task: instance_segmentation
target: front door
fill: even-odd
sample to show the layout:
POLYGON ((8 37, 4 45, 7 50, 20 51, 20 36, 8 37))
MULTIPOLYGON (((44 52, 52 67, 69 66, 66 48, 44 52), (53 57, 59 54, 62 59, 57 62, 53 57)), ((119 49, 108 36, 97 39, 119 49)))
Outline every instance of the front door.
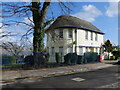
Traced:
POLYGON ((90 52, 94 52, 94 48, 92 47, 88 48, 90 49, 90 52))

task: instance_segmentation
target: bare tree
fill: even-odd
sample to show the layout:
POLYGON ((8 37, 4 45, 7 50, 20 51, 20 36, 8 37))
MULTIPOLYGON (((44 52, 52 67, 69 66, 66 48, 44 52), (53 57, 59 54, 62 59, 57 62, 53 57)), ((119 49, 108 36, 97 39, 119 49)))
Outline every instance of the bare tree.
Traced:
MULTIPOLYGON (((27 17, 29 21, 31 21, 31 23, 29 23, 29 24, 25 22, 20 20, 14 21, 13 20, 5 21, 3 22, 3 26, 14 24, 23 24, 27 26, 28 26, 28 30, 27 30, 26 34, 22 35, 27 37, 29 35, 33 33, 33 46, 34 62, 34 66, 36 67, 40 67, 43 61, 43 60, 38 57, 40 56, 39 52, 42 52, 44 48, 44 45, 43 40, 44 42, 45 27, 50 24, 53 20, 53 18, 48 20, 46 20, 46 17, 48 9, 50 8, 51 0, 45 0, 44 2, 40 2, 40 0, 31 0, 33 1, 28 3, 22 2, 21 4, 19 3, 2 3, 3 8, 6 8, 7 6, 7 9, 3 9, 2 14, 3 12, 2 18, 19 17, 19 18, 23 17, 27 17), (30 15, 31 16, 33 20, 31 20, 30 15)), ((57 1, 59 1, 59 5, 61 8, 62 12, 66 14, 67 13, 65 12, 70 13, 71 8, 70 10, 69 7, 64 3, 59 0, 57 1)))
POLYGON ((11 55, 16 57, 16 64, 19 57, 24 49, 25 46, 22 44, 19 45, 15 43, 11 42, 4 42, 6 43, 2 43, 2 45, 0 45, 4 50, 5 50, 11 55))

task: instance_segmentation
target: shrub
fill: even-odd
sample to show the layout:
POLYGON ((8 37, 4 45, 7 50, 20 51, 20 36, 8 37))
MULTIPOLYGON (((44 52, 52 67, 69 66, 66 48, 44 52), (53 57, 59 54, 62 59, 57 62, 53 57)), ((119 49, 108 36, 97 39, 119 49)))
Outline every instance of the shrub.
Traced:
POLYGON ((8 56, 4 55, 3 57, 2 55, 2 63, 3 65, 6 64, 16 63, 16 57, 14 56, 8 56))
MULTIPOLYGON (((47 63, 49 59, 49 54, 47 53, 38 53, 37 59, 38 57, 39 61, 37 62, 40 67, 42 67, 47 64, 47 63)), ((25 68, 33 66, 34 68, 33 64, 34 66, 34 56, 32 55, 28 55, 30 56, 26 56, 24 60, 25 65, 23 67, 25 68)))
POLYGON ((110 56, 110 60, 115 60, 115 56, 110 56))
POLYGON ((76 64, 77 63, 78 55, 75 53, 69 53, 65 55, 64 58, 64 63, 67 64, 76 64))
POLYGON ((84 63, 85 63, 98 62, 99 61, 98 58, 98 53, 94 52, 87 52, 85 53, 84 54, 84 63))
POLYGON ((33 65, 34 61, 33 60, 33 55, 28 55, 30 56, 26 56, 24 60, 24 63, 28 65, 33 65))
POLYGON ((113 51, 112 53, 115 57, 116 60, 119 56, 120 58, 120 51, 113 51))
POLYGON ((44 53, 46 60, 45 64, 46 63, 49 61, 49 53, 44 53))
POLYGON ((83 64, 84 58, 84 56, 78 55, 77 65, 78 64, 83 64))
POLYGON ((76 53, 72 53, 71 62, 71 64, 76 64, 78 59, 78 55, 76 53))
POLYGON ((67 64, 71 64, 70 59, 71 61, 71 53, 69 53, 65 55, 64 58, 64 63, 67 64))
POLYGON ((55 54, 56 58, 56 62, 57 64, 61 62, 62 60, 62 53, 57 53, 55 54))

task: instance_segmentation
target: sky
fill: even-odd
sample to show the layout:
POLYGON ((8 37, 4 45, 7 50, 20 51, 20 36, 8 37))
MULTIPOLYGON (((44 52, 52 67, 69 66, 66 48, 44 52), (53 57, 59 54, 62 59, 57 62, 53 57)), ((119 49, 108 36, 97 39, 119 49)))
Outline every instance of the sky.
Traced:
POLYGON ((94 2, 88 3, 89 2, 85 3, 79 3, 75 4, 79 7, 74 10, 76 11, 71 14, 73 15, 88 21, 90 22, 105 33, 104 37, 105 39, 109 39, 112 42, 116 44, 118 44, 118 9, 117 11, 118 7, 118 3, 112 2, 98 2, 92 3, 94 2))
MULTIPOLYGON (((118 3, 116 2, 73 2, 73 6, 71 6, 72 12, 69 14, 75 16, 82 19, 86 20, 90 22, 106 34, 104 36, 105 39, 109 39, 112 42, 116 44, 118 44, 118 3)), ((60 12, 57 12, 58 11, 60 10, 57 8, 53 8, 53 11, 57 11, 56 12, 54 15, 56 16, 60 15, 60 12)))
MULTIPOLYGON (((106 1, 108 2, 73 2, 71 3, 73 4, 68 6, 70 7, 72 11, 71 10, 70 15, 72 15, 82 19, 86 20, 90 22, 106 34, 104 36, 105 39, 109 39, 112 43, 117 44, 118 44, 118 3, 116 2, 112 2, 106 1)), ((62 15, 62 12, 57 2, 52 2, 51 5, 47 14, 47 18, 51 17, 52 15, 56 18, 61 15, 62 15), (53 13, 53 14, 51 13, 52 11, 53 13)), ((16 25, 3 29, 3 31, 11 31, 15 33, 19 33, 19 35, 21 35, 26 32, 26 31, 28 27, 26 27, 21 25, 17 26, 16 25)), ((19 38, 20 40, 20 36, 16 36, 18 37, 10 37, 6 39, 5 38, 2 40, 11 41, 18 41, 19 38)), ((28 19, 25 17, 24 17, 20 19, 19 19, 15 17, 11 19, 13 20, 15 19, 24 21, 30 23, 28 19)), ((32 36, 33 35, 29 36, 31 42, 32 40, 32 36)), ((46 42, 46 37, 45 40, 46 42)))

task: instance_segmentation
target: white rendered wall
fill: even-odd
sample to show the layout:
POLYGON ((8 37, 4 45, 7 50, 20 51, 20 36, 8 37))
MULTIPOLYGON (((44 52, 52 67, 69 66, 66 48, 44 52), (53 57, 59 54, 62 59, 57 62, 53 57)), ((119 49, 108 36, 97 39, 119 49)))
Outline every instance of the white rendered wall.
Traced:
MULTIPOLYGON (((47 47, 49 47, 49 53, 51 54, 51 47, 54 47, 55 48, 55 52, 59 52, 59 47, 60 47, 62 46, 64 51, 64 55, 68 54, 67 53, 68 46, 69 47, 73 47, 73 52, 75 52, 75 45, 73 45, 73 43, 75 40, 75 29, 73 29, 73 38, 68 38, 68 30, 70 29, 64 28, 63 31, 63 39, 59 39, 59 35, 58 37, 59 32, 58 30, 60 29, 56 29, 54 30, 56 34, 55 35, 55 40, 52 40, 51 37, 50 31, 46 33, 48 34, 46 35, 49 35, 49 41, 47 41, 47 47)), ((79 46, 82 46, 82 52, 85 53, 86 51, 86 50, 85 46, 89 47, 87 46, 95 47, 100 47, 101 45, 102 43, 103 45, 103 35, 101 34, 96 34, 98 35, 98 39, 99 40, 95 41, 95 34, 93 31, 93 40, 91 40, 91 33, 92 32, 88 31, 88 40, 85 39, 85 30, 79 29, 77 29, 77 54, 80 55, 79 48, 79 46)), ((51 55, 50 54, 50 61, 53 62, 55 61, 55 57, 51 55)), ((99 48, 98 49, 98 54, 99 52, 99 48)), ((87 50, 90 51, 90 49, 87 50)), ((94 50, 95 52, 95 49, 94 50)))
POLYGON ((96 46, 94 47, 100 47, 101 45, 102 43, 103 45, 103 35, 101 34, 96 34, 98 35, 98 39, 99 40, 95 41, 95 33, 93 31, 93 40, 91 40, 91 33, 92 32, 88 31, 88 40, 85 39, 85 30, 78 29, 77 32, 77 46, 94 46, 92 47, 96 46))

